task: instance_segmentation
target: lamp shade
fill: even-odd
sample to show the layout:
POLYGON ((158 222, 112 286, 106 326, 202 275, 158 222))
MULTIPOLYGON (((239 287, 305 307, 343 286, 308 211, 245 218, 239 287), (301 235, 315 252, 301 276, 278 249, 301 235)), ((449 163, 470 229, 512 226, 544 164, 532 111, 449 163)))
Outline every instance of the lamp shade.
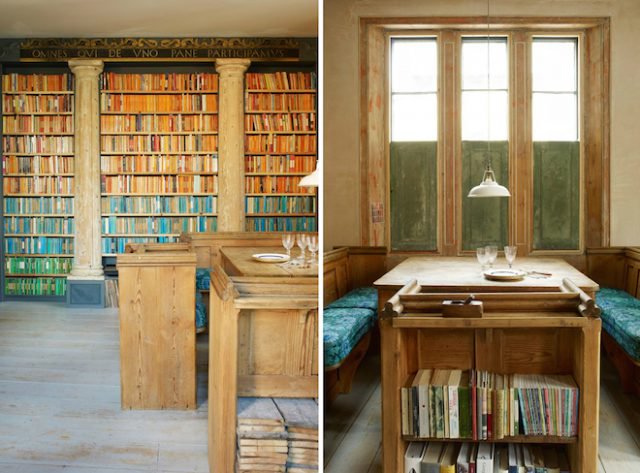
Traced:
POLYGON ((490 165, 485 169, 483 179, 480 185, 473 187, 467 196, 471 198, 488 197, 510 197, 511 195, 507 188, 497 183, 494 173, 490 165))
POLYGON ((307 175, 302 179, 301 180, 298 185, 301 187, 318 187, 319 185, 319 175, 318 168, 316 168, 311 174, 307 175))

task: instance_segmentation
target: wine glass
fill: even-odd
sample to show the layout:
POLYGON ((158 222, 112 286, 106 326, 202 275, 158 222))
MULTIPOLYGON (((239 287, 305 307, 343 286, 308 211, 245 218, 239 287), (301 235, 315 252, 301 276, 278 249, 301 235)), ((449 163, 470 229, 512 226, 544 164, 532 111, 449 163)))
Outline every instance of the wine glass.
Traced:
POLYGON ((293 234, 284 233, 282 236, 282 244, 286 251, 288 256, 290 257, 292 247, 294 246, 294 238, 293 234))
POLYGON ((508 263, 510 270, 516 258, 517 250, 517 246, 505 246, 504 249, 505 257, 508 263))
POLYGON ((489 264, 490 268, 493 268, 493 264, 494 264, 497 258, 498 252, 498 250, 497 246, 493 245, 487 245, 486 247, 487 261, 489 264))
POLYGON ((316 254, 318 251, 318 236, 316 235, 308 235, 307 239, 308 247, 308 248, 311 253, 311 262, 315 262, 316 258, 316 254))
POLYGON ((484 270, 484 268, 488 260, 487 251, 486 252, 486 247, 479 247, 476 249, 476 253, 477 259, 481 266, 481 269, 484 270))
POLYGON ((305 234, 300 233, 296 235, 296 242, 301 251, 301 255, 300 258, 302 262, 304 262, 306 258, 305 250, 308 244, 307 234, 305 234))

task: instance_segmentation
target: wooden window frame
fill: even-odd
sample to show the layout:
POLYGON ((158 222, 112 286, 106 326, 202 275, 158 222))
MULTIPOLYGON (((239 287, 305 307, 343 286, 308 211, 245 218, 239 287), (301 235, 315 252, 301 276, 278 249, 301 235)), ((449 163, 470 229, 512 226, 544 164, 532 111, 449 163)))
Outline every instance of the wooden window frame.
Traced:
MULTIPOLYGON (((609 75, 610 55, 610 18, 538 17, 496 17, 491 20, 491 35, 507 36, 509 47, 509 186, 512 196, 509 200, 509 242, 518 246, 518 255, 553 255, 582 258, 589 248, 609 247, 610 241, 610 149, 609 75), (579 122, 581 150, 580 247, 575 250, 533 250, 533 144, 531 134, 531 39, 538 36, 577 37, 579 45, 579 122)), ((460 116, 452 112, 460 107, 460 48, 462 36, 487 34, 487 17, 431 17, 427 18, 361 18, 360 23, 360 68, 362 72, 360 113, 361 239, 363 245, 386 246, 390 252, 389 145, 389 66, 390 36, 437 36, 439 53, 438 194, 437 251, 428 253, 448 256, 470 254, 461 249, 462 221, 460 116)), ((402 251, 393 254, 401 257, 415 252, 402 251)))

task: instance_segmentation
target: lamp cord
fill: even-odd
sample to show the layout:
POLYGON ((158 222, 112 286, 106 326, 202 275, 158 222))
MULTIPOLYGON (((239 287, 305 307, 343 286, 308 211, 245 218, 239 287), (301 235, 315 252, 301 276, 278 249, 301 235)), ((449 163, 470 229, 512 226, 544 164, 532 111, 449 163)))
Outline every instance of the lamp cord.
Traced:
POLYGON ((491 126, 490 95, 490 76, 491 74, 490 69, 491 65, 490 54, 490 0, 487 0, 487 116, 488 120, 487 125, 487 131, 488 135, 487 140, 487 153, 486 168, 491 168, 491 126))

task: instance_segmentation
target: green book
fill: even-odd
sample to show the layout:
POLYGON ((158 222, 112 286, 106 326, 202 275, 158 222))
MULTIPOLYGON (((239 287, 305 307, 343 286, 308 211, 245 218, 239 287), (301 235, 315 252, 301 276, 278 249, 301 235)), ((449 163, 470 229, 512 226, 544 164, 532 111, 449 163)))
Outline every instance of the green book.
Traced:
POLYGON ((460 438, 472 438, 471 404, 469 385, 458 387, 459 418, 459 430, 460 438))

